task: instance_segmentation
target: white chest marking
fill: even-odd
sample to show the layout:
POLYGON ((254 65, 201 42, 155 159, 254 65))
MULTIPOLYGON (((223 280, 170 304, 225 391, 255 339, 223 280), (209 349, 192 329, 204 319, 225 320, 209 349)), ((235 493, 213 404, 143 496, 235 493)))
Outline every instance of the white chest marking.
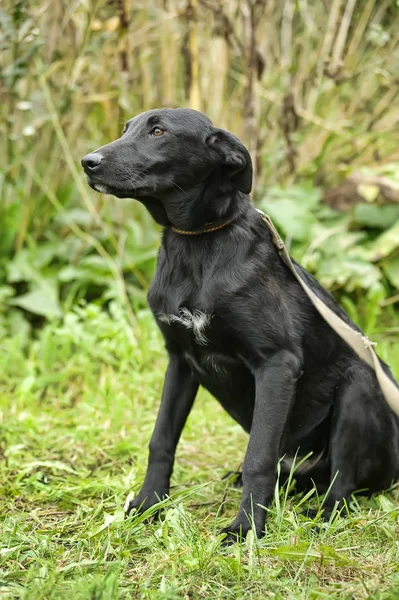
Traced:
POLYGON ((189 311, 187 308, 183 307, 179 309, 179 315, 167 314, 163 314, 159 315, 159 319, 167 324, 178 323, 190 330, 191 329, 198 344, 205 345, 209 342, 204 332, 207 326, 209 325, 213 315, 210 313, 206 313, 199 310, 189 311))

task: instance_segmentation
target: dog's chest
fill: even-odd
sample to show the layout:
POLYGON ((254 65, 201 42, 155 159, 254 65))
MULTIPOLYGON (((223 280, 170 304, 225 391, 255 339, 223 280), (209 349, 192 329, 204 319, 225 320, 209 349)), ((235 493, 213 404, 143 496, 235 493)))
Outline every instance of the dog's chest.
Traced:
POLYGON ((209 349, 217 343, 221 335, 226 332, 226 323, 219 305, 222 295, 220 290, 215 291, 213 282, 207 284, 203 277, 187 268, 184 271, 180 263, 154 279, 148 298, 151 309, 165 337, 176 340, 182 350, 201 348, 209 349))
POLYGON ((202 311, 198 309, 190 310, 185 307, 180 307, 176 314, 170 313, 160 313, 157 315, 160 322, 169 325, 170 327, 181 328, 186 331, 191 333, 194 341, 196 343, 203 346, 208 345, 210 340, 208 336, 210 329, 212 319, 214 315, 210 312, 202 311))
POLYGON ((150 306, 165 339, 167 348, 183 354, 198 373, 224 373, 239 362, 240 347, 236 342, 236 328, 232 326, 233 320, 229 309, 231 298, 230 290, 226 289, 225 281, 220 276, 216 268, 210 269, 205 260, 189 262, 187 257, 180 257, 180 260, 166 261, 162 252, 156 274, 148 295, 150 306))
POLYGON ((181 307, 177 313, 163 313, 156 315, 166 337, 178 342, 180 350, 202 383, 206 385, 211 381, 218 382, 227 378, 232 378, 232 374, 242 363, 227 329, 219 315, 214 313, 196 309, 191 310, 186 307, 181 307))

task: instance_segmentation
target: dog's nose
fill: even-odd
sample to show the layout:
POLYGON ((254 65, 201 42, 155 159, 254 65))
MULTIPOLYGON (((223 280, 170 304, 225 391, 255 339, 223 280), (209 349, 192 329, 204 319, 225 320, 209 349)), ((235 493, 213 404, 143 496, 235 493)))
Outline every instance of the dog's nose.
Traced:
POLYGON ((95 168, 99 166, 102 160, 102 156, 100 154, 96 153, 91 153, 82 158, 81 163, 85 171, 91 171, 95 169, 95 168))

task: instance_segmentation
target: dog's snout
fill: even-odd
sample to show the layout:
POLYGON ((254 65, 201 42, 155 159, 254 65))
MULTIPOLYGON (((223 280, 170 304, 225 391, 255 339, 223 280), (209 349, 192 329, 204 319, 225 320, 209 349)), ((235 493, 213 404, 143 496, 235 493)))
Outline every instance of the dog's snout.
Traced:
POLYGON ((92 171, 97 167, 99 166, 102 160, 102 156, 100 154, 96 153, 91 153, 82 158, 81 163, 85 171, 92 171))

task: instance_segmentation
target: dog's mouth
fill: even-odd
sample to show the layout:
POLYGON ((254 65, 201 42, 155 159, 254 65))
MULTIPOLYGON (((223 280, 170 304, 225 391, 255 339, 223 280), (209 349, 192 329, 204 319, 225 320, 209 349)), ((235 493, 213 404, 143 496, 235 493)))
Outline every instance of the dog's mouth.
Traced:
POLYGON ((91 183, 89 179, 88 178, 88 182, 90 186, 91 187, 96 191, 104 194, 108 193, 107 187, 105 185, 96 183, 91 183))
POLYGON ((129 199, 144 200, 149 197, 153 197, 158 189, 153 185, 131 185, 130 181, 128 186, 124 187, 121 185, 114 185, 110 183, 96 180, 88 174, 85 175, 88 183, 91 188, 100 193, 114 196, 118 198, 129 199))
POLYGON ((139 195, 140 191, 138 188, 130 189, 119 187, 117 187, 107 183, 107 184, 94 181, 94 180, 87 176, 87 181, 90 187, 96 191, 103 194, 113 195, 119 198, 135 198, 139 195))

